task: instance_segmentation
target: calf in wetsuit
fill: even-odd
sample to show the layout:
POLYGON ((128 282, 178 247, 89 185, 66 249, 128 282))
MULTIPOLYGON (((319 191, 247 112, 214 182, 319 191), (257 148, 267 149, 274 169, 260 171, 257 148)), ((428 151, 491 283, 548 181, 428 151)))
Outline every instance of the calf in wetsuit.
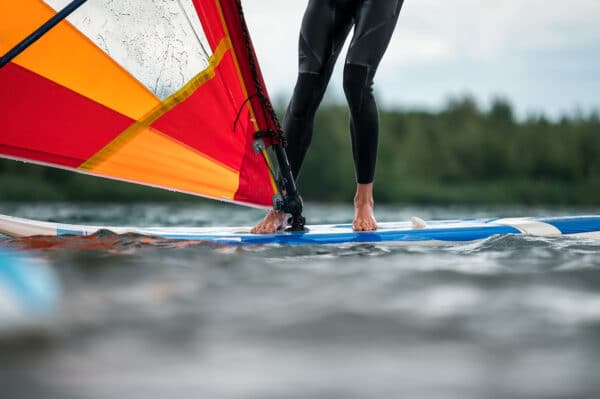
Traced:
MULTIPOLYGON (((373 78, 390 41, 404 0, 310 0, 302 22, 299 44, 299 76, 284 121, 284 130, 288 143, 286 150, 294 178, 297 178, 312 138, 314 120, 317 109, 322 100, 339 54, 350 31, 354 25, 354 32, 348 51, 344 68, 344 90, 350 110, 350 127, 357 184, 355 203, 356 213, 353 228, 360 231, 375 230, 377 226, 373 214, 373 202, 372 191, 378 144, 378 112, 373 92, 373 78)), ((277 211, 271 211, 263 221, 254 228, 252 232, 265 233, 272 232, 282 227, 285 222, 285 215, 277 211)))

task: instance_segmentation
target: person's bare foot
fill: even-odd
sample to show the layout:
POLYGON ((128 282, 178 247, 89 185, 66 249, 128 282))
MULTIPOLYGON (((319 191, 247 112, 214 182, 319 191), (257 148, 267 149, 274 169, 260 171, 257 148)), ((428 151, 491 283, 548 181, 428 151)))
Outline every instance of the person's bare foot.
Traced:
POLYGON ((372 193, 373 185, 372 183, 370 184, 358 184, 356 194, 354 201, 355 211, 355 217, 352 226, 354 231, 373 231, 377 229, 377 223, 374 214, 374 202, 372 193))
POLYGON ((270 234, 283 229, 286 225, 286 215, 284 212, 276 210, 270 210, 263 220, 251 229, 251 233, 256 234, 270 234))

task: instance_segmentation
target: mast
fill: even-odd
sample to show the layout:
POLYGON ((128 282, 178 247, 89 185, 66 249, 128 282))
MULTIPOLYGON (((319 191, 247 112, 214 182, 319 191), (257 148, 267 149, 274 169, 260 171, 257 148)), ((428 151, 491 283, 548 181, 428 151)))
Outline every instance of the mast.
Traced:
POLYGON ((55 26, 69 16, 73 12, 86 2, 88 0, 74 0, 46 22, 24 39, 0 58, 0 69, 38 40, 55 26))
POLYGON ((270 159, 271 162, 276 162, 279 170, 278 176, 273 176, 278 186, 280 195, 276 196, 273 201, 274 209, 282 211, 291 215, 288 222, 291 226, 287 231, 305 231, 305 219, 303 215, 303 201, 298 191, 285 150, 286 142, 283 131, 270 101, 264 90, 264 83, 258 71, 256 55, 253 48, 248 28, 244 17, 241 0, 234 0, 239 13, 241 26, 254 86, 255 94, 250 96, 248 100, 252 101, 253 97, 257 97, 265 114, 265 120, 268 126, 265 130, 260 131, 255 134, 255 149, 259 152, 265 149, 263 138, 269 138, 276 159, 270 159))

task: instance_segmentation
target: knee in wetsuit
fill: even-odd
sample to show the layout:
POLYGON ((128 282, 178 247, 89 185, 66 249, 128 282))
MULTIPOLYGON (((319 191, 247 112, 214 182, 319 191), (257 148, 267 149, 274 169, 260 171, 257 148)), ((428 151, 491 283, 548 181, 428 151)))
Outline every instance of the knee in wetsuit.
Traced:
POLYGON ((347 35, 354 25, 355 29, 346 60, 344 72, 344 89, 351 113, 351 129, 352 145, 358 184, 372 183, 375 169, 378 137, 378 113, 373 92, 373 81, 375 72, 391 38, 403 0, 310 0, 303 21, 299 45, 299 78, 284 123, 284 128, 288 137, 288 156, 294 177, 297 177, 312 137, 313 121, 318 106, 323 96, 334 65, 347 35))
POLYGON ((321 75, 310 73, 299 73, 297 83, 287 112, 294 118, 305 118, 310 116, 315 113, 322 97, 320 93, 323 85, 321 75))
POLYGON ((357 64, 346 63, 344 70, 343 84, 344 92, 350 108, 351 112, 358 113, 362 111, 364 102, 373 96, 373 79, 372 79, 369 67, 357 64))
POLYGON ((309 73, 300 73, 298 77, 298 81, 284 119, 284 129, 288 143, 286 151, 294 178, 297 179, 302 164, 312 140, 314 117, 322 96, 322 88, 323 84, 321 75, 309 73))

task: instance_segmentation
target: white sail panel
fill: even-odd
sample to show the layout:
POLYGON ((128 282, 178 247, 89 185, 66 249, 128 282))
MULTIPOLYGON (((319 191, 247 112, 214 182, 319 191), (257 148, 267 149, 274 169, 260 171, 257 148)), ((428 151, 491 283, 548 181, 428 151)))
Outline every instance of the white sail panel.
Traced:
MULTIPOLYGON (((211 50, 191 0, 90 0, 66 19, 124 68, 159 98, 164 99, 177 91, 193 78, 197 73, 208 66, 208 60, 212 54, 211 50)), ((45 0, 47 4, 57 11, 69 4, 71 0, 45 0)))

